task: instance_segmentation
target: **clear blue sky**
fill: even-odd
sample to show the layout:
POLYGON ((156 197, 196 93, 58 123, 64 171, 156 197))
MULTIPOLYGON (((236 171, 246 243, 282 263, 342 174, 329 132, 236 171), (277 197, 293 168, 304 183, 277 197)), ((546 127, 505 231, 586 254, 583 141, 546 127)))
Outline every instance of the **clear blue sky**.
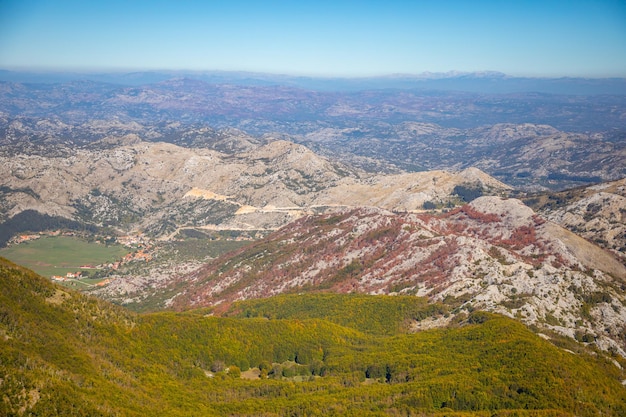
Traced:
POLYGON ((394 1, 310 1, 232 0, 228 1, 162 0, 0 0, 0 68, 11 69, 107 70, 170 69, 210 70, 235 70, 302 75, 340 76, 364 76, 404 73, 493 70, 513 75, 556 76, 626 77, 626 0, 554 1, 477 0, 457 1, 434 0, 394 1))

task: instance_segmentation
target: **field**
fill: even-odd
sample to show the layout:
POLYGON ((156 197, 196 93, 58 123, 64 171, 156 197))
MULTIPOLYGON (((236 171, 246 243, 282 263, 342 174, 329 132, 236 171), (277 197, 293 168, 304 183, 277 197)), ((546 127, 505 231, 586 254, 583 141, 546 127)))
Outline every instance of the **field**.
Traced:
MULTIPOLYGON (((0 256, 31 269, 41 275, 48 278, 54 275, 64 276, 69 272, 77 272, 82 265, 96 265, 117 260, 129 252, 122 245, 106 245, 85 241, 77 238, 61 236, 55 237, 49 236, 6 248, 0 249, 0 256)), ((84 274, 89 270, 83 270, 84 274)), ((84 281, 89 283, 89 279, 84 281)))

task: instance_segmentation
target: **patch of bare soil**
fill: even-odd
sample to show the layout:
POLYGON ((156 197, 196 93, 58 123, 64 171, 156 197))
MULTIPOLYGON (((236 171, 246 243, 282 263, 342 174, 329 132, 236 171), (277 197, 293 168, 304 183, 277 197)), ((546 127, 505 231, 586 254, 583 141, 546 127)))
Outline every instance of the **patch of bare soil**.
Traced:
POLYGON ((255 380, 260 379, 260 370, 257 368, 252 368, 248 370, 247 371, 241 372, 241 377, 242 379, 251 380, 255 380))

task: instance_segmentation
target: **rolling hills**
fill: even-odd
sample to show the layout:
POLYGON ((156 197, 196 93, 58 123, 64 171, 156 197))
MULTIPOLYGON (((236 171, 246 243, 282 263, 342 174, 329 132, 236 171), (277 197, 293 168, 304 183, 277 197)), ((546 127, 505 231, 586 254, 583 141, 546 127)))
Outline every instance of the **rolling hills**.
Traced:
POLYGON ((0 258, 0 415, 233 415, 291 416, 308 415, 522 416, 620 416, 626 414, 626 312, 624 95, 586 93, 582 90, 624 85, 622 80, 584 86, 574 79, 533 84, 551 91, 499 91, 528 83, 496 74, 418 80, 399 77, 383 89, 380 79, 362 80, 332 91, 325 88, 340 80, 317 81, 218 74, 173 79, 161 74, 136 74, 125 77, 45 83, 0 82, 0 247, 18 232, 66 231, 104 246, 116 241, 127 245, 130 260, 102 265, 96 279, 108 284, 89 291, 99 300, 56 285, 13 263, 0 258), (477 92, 465 87, 488 83, 496 90, 477 92), (443 90, 425 90, 423 85, 444 86, 443 90), (560 94, 565 86, 581 94, 560 94))
MULTIPOLYGON (((542 80, 555 85, 586 86, 590 91, 564 88, 562 94, 552 89, 540 91, 541 80, 535 80, 538 90, 489 91, 491 87, 512 82, 511 77, 489 74, 435 77, 428 88, 420 87, 426 79, 397 83, 398 79, 381 79, 373 83, 363 82, 360 90, 331 90, 296 87, 297 80, 280 85, 280 77, 256 83, 235 74, 228 80, 228 73, 206 78, 200 74, 172 75, 171 79, 163 79, 164 73, 156 76, 146 82, 139 85, 129 85, 118 75, 119 85, 86 78, 63 82, 26 83, 0 82, 0 145, 19 148, 24 153, 51 152, 50 145, 85 146, 101 140, 116 141, 124 137, 225 151, 229 146, 224 139, 229 136, 240 137, 243 130, 253 137, 235 141, 242 151, 248 144, 268 136, 302 144, 322 155, 340 157, 352 165, 378 172, 437 170, 460 170, 474 166, 506 183, 530 190, 561 189, 624 177, 624 116, 626 105, 623 94, 624 80, 542 80), (460 86, 473 83, 482 87, 456 90, 443 87, 458 82, 460 86), (598 90, 591 86, 598 82, 606 85, 598 90)), ((317 80, 330 85, 330 80, 317 80)))
MULTIPOLYGON (((460 209, 449 211, 452 206, 485 193, 506 195, 511 188, 472 167, 459 172, 434 171, 375 175, 318 155, 302 145, 278 139, 259 140, 231 131, 216 148, 223 149, 189 148, 128 138, 107 148, 101 143, 94 148, 62 148, 59 155, 18 154, 1 158, 3 206, 5 220, 23 212, 39 212, 93 227, 108 228, 109 233, 142 233, 167 241, 180 238, 187 231, 241 230, 267 233, 282 227, 277 233, 227 258, 221 258, 201 270, 202 261, 161 264, 112 281, 106 288, 93 290, 96 295, 141 309, 214 305, 240 299, 264 297, 285 292, 314 291, 415 294, 453 303, 459 308, 495 311, 625 355, 626 312, 622 306, 625 266, 594 245, 540 217, 516 200, 483 197, 460 209), (424 213, 424 206, 450 212, 442 216, 424 213)), ((615 230, 610 248, 619 255, 622 200, 615 194, 610 224, 615 230)), ((563 216, 552 213, 550 218, 566 226, 563 216)), ((606 198, 608 190, 621 190, 618 182, 603 191, 606 198)), ((601 230, 595 222, 588 229, 601 230)))
POLYGON ((569 344, 570 352, 556 347, 511 319, 482 312, 471 313, 445 329, 406 333, 402 324, 407 320, 445 314, 445 309, 433 310, 424 301, 414 297, 388 297, 320 295, 308 301, 306 294, 267 300, 263 305, 237 304, 229 315, 243 314, 240 318, 208 316, 206 310, 177 313, 138 314, 57 286, 27 270, 0 259, 0 412, 4 415, 126 415, 186 415, 221 416, 276 415, 434 415, 481 416, 495 413, 506 416, 620 416, 625 412, 626 392, 620 382, 624 371, 604 357, 590 354, 579 346, 569 344), (354 324, 344 319, 342 311, 356 311, 366 308, 370 313, 354 324), (323 305, 332 305, 335 309, 325 310, 323 305), (301 305, 309 306, 303 316, 301 305))

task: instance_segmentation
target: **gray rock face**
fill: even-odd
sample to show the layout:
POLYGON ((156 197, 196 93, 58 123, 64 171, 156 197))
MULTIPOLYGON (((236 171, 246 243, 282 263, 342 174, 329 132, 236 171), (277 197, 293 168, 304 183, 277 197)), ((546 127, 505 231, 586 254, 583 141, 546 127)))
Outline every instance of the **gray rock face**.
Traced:
POLYGON ((575 189, 553 194, 541 195, 526 199, 535 209, 548 219, 589 240, 608 250, 626 265, 626 179, 616 181, 604 183, 584 188, 575 189))
POLYGON ((338 206, 375 206, 396 210, 419 210, 426 201, 444 202, 449 200, 456 185, 470 183, 495 192, 507 190, 507 186, 475 169, 456 173, 441 171, 392 175, 373 175, 319 156, 303 146, 282 140, 275 140, 235 154, 227 154, 209 149, 185 148, 166 143, 139 142, 107 149, 76 149, 57 156, 22 154, 0 157, 0 184, 4 190, 1 217, 7 219, 22 211, 29 209, 100 225, 114 226, 125 232, 136 230, 160 236, 167 235, 184 226, 213 226, 223 228, 277 228, 317 207, 338 206), (163 230, 162 224, 170 224, 163 230))

